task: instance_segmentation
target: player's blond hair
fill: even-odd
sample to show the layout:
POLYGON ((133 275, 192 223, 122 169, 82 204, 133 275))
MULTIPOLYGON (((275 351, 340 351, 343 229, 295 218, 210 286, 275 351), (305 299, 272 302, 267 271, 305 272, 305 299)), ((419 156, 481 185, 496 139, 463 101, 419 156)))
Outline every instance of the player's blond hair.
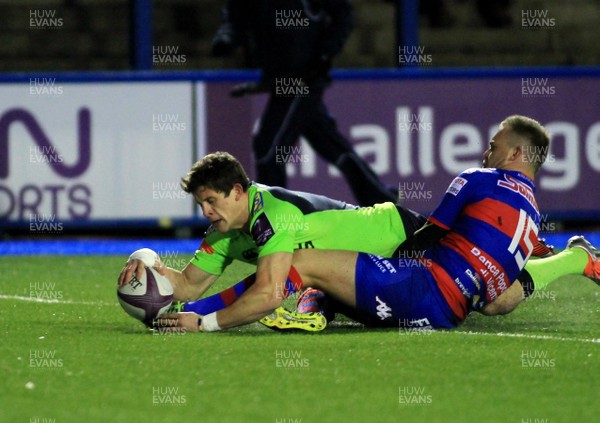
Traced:
POLYGON ((523 153, 527 162, 529 163, 533 170, 534 174, 537 173, 545 161, 549 151, 550 135, 548 131, 537 121, 531 118, 519 115, 512 115, 505 119, 500 125, 507 128, 521 139, 525 141, 527 145, 523 146, 523 153))

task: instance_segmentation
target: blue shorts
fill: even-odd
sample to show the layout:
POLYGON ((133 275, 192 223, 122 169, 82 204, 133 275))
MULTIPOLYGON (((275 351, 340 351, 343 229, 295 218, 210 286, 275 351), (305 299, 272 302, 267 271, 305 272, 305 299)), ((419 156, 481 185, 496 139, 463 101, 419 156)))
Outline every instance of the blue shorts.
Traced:
POLYGON ((356 266, 356 301, 358 310, 370 316, 369 323, 379 326, 428 329, 437 328, 454 328, 461 322, 453 313, 442 294, 425 263, 412 259, 388 259, 364 253, 359 253, 356 266))

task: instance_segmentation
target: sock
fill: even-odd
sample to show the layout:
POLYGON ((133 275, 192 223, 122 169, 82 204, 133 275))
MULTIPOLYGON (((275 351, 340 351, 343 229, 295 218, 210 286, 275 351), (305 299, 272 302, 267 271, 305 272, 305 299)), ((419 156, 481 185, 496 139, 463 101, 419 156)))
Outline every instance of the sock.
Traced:
POLYGON ((303 288, 303 283, 302 279, 300 275, 297 271, 294 266, 291 266, 286 280, 285 285, 283 296, 286 298, 293 294, 302 290, 303 288))
MULTIPOLYGON (((204 315, 220 310, 228 306, 237 300, 256 280, 256 274, 252 274, 243 280, 237 283, 231 287, 211 296, 197 300, 193 302, 185 303, 183 307, 183 311, 188 312, 195 312, 199 314, 204 315)), ((283 292, 283 297, 286 298, 290 295, 301 290, 303 286, 302 280, 299 274, 292 265, 290 271, 286 280, 283 292)))
POLYGON ((215 312, 224 308, 236 301, 256 280, 256 275, 252 274, 243 280, 237 283, 231 287, 211 296, 197 300, 197 301, 185 303, 183 307, 183 311, 188 312, 194 312, 203 315, 209 314, 215 312))
POLYGON ((589 259, 589 255, 581 248, 572 248, 563 251, 551 257, 537 260, 529 260, 524 268, 530 275, 536 290, 544 289, 546 286, 559 277, 571 274, 581 275, 588 263, 589 259))

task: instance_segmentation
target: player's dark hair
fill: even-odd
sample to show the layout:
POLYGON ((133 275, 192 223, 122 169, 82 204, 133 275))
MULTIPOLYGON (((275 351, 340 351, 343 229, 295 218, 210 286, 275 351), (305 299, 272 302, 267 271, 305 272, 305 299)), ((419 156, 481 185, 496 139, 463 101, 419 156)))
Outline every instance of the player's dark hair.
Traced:
POLYGON ((184 191, 192 194, 200 187, 208 188, 218 192, 223 193, 227 196, 236 183, 241 185, 246 192, 251 182, 241 164, 235 157, 226 152, 215 152, 207 155, 195 163, 187 174, 181 180, 181 186, 184 191))
POLYGON ((524 116, 514 115, 507 118, 502 122, 502 126, 507 127, 516 135, 528 142, 529 146, 523 149, 527 162, 531 164, 535 175, 545 161, 549 150, 550 135, 546 129, 536 120, 524 116))

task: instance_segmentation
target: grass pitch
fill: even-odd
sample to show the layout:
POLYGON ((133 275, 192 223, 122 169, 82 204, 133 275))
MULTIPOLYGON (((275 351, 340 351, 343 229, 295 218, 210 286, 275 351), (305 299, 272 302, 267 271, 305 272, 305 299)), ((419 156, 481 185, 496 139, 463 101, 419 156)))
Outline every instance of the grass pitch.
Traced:
MULTIPOLYGON (((463 326, 452 332, 401 333, 397 330, 368 330, 342 318, 320 334, 280 334, 254 323, 239 329, 207 334, 153 335, 122 311, 115 298, 115 280, 126 258, 99 256, 0 257, 0 364, 2 379, 0 394, 0 422, 302 422, 593 422, 600 414, 598 399, 600 368, 600 289, 584 277, 565 277, 509 315, 498 317, 471 316, 463 326)), ((216 290, 247 275, 248 267, 236 265, 216 290)))

